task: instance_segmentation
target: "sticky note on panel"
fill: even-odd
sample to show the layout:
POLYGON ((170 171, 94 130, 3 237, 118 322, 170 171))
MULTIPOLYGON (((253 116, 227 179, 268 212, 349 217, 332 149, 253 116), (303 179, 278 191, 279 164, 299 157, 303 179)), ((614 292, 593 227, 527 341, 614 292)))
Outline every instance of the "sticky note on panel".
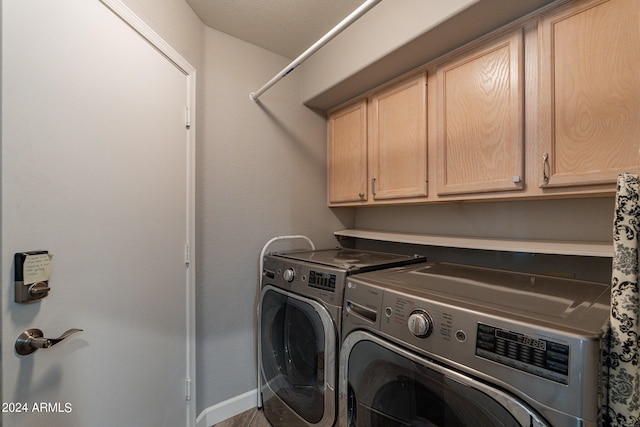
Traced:
POLYGON ((24 285, 29 285, 35 283, 49 280, 50 278, 52 267, 52 260, 53 254, 45 253, 43 254, 39 254, 27 255, 23 264, 23 277, 24 285))

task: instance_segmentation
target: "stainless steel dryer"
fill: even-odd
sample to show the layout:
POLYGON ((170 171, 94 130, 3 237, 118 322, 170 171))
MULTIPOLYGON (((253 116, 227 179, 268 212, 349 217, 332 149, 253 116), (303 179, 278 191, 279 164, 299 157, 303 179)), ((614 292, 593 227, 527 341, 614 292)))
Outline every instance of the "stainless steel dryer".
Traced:
POLYGON ((352 274, 424 261, 424 257, 344 249, 319 250, 269 254, 265 256, 263 262, 263 277, 259 308, 259 343, 260 387, 265 415, 273 426, 331 426, 335 423, 337 412, 337 394, 336 389, 341 316, 345 279, 352 274))
POLYGON ((611 288, 607 284, 556 278, 445 263, 425 263, 420 265, 362 274, 348 278, 345 290, 339 388, 340 392, 341 425, 356 426, 522 427, 596 427, 597 418, 599 351, 603 327, 608 321, 611 288))

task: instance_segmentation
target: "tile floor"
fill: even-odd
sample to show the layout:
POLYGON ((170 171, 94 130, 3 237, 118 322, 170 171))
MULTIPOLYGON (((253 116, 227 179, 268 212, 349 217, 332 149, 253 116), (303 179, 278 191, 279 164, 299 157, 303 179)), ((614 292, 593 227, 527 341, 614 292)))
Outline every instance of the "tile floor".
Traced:
POLYGON ((266 419, 262 411, 257 409, 258 408, 253 408, 224 421, 216 424, 211 427, 270 427, 269 423, 266 419))

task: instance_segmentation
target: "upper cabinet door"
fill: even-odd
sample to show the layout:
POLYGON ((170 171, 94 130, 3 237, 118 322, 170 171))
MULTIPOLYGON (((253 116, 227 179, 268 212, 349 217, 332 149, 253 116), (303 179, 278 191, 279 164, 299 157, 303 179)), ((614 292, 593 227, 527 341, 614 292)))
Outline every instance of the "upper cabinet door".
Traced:
POLYGON ((437 71, 437 144, 438 162, 437 187, 439 195, 480 193, 497 191, 518 190, 523 188, 524 119, 523 70, 523 33, 521 28, 468 52, 439 67, 437 71))
POLYGON ((374 200, 397 199, 427 196, 427 125, 426 102, 426 72, 416 77, 394 85, 370 97, 370 128, 371 192, 374 200))
POLYGON ((636 0, 601 0, 578 3, 542 19, 539 24, 540 66, 539 128, 540 146, 538 161, 542 170, 538 179, 541 186, 567 186, 615 183, 619 172, 638 172, 640 168, 640 80, 640 3, 636 0))
POLYGON ((354 104, 330 113, 328 123, 328 204, 367 201, 367 103, 365 99, 354 104))

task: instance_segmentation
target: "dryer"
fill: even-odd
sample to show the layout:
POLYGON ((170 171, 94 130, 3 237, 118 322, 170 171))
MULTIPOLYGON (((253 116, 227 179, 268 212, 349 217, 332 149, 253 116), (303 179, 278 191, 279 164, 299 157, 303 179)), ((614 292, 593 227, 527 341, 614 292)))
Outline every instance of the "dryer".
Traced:
POLYGON ((447 263, 427 263, 348 277, 345 289, 339 388, 340 392, 341 424, 351 427, 400 426, 476 427, 593 427, 597 426, 599 360, 601 340, 610 310, 610 288, 609 284, 551 277, 447 263))
POLYGON ((346 279, 353 274, 426 261, 424 257, 338 248, 334 249, 273 253, 265 256, 263 260, 263 276, 259 306, 259 381, 264 413, 271 425, 288 427, 299 426, 333 426, 337 415, 337 375, 344 287, 346 279))

